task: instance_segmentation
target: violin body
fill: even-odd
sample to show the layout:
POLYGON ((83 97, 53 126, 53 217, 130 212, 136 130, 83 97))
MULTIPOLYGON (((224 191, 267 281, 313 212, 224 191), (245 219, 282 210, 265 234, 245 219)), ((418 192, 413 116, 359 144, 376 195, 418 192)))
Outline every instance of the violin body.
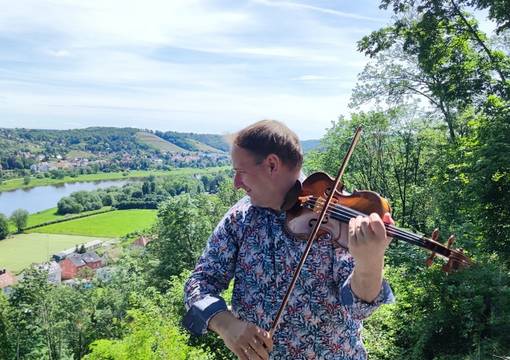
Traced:
MULTIPOLYGON (((295 205, 287 212, 286 230, 299 239, 306 240, 312 231, 318 217, 317 212, 322 210, 318 207, 311 209, 304 204, 311 198, 326 199, 332 191, 334 184, 334 179, 327 174, 322 172, 316 172, 309 176, 302 184, 301 192, 295 201, 295 205)), ((375 192, 371 191, 356 191, 349 193, 343 190, 343 184, 340 189, 336 188, 331 203, 335 205, 341 205, 357 211, 363 214, 368 215, 372 213, 377 213, 382 217, 387 212, 391 213, 391 208, 388 201, 375 192)), ((331 240, 336 247, 340 246, 347 249, 347 238, 341 238, 340 227, 341 229, 341 222, 326 214, 318 233, 318 237, 326 237, 331 240)))

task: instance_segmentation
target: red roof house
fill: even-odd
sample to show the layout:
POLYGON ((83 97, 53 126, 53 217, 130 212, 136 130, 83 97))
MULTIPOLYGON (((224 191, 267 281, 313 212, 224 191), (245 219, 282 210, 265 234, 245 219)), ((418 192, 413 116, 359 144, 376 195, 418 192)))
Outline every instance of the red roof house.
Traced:
POLYGON ((94 252, 88 252, 83 254, 73 254, 68 256, 63 260, 59 263, 62 270, 62 280, 72 279, 75 278, 80 269, 87 267, 94 270, 100 268, 102 265, 102 261, 100 257, 94 252))
POLYGON ((14 285, 17 281, 16 276, 14 275, 10 272, 4 269, 3 269, 1 270, 0 271, 0 289, 3 289, 10 286, 14 285))
POLYGON ((133 246, 145 247, 152 239, 148 237, 142 236, 137 239, 137 240, 132 243, 133 246))

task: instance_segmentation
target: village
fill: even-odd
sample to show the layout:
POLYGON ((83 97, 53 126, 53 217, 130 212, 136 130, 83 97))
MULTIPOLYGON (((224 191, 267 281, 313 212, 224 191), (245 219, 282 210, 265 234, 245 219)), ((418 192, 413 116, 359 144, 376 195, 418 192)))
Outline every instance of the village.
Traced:
MULTIPOLYGON (((108 241, 94 240, 54 254, 51 257, 47 262, 30 265, 34 268, 48 273, 47 277, 49 283, 57 285, 64 285, 71 286, 82 285, 91 286, 91 282, 93 278, 103 281, 108 281, 114 268, 114 264, 120 253, 118 240, 114 239, 108 241)), ((18 282, 23 279, 23 272, 17 276, 7 269, 0 269, 0 289, 4 294, 8 295, 12 292, 12 287, 18 282)), ((151 239, 145 236, 141 236, 132 242, 129 248, 135 251, 143 251, 151 239)))
MULTIPOLYGON (((89 156, 68 156, 60 154, 53 155, 37 154, 29 152, 17 152, 11 162, 17 162, 16 157, 24 159, 30 163, 29 168, 32 174, 43 174, 61 170, 72 171, 76 171, 92 169, 96 171, 100 170, 104 171, 122 169, 147 169, 149 168, 160 169, 167 167, 196 167, 219 166, 226 164, 229 160, 229 154, 222 152, 206 152, 199 151, 195 152, 164 152, 160 154, 147 154, 142 157, 125 152, 113 155, 109 153, 100 153, 89 156)), ((5 175, 7 175, 7 169, 3 169, 1 162, 0 169, 6 171, 5 175)), ((10 168, 15 168, 15 164, 11 164, 10 168)))

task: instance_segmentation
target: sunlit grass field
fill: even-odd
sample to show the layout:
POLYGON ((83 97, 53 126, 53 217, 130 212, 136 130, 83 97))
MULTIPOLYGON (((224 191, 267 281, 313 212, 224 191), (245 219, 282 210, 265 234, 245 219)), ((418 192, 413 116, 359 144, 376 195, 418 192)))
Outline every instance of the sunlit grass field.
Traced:
POLYGON ((55 253, 79 245, 84 244, 90 241, 99 239, 104 241, 111 240, 110 238, 89 237, 64 235, 31 233, 32 234, 25 234, 13 235, 6 239, 0 241, 0 268, 5 268, 16 273, 33 263, 39 263, 47 261, 55 253))
MULTIPOLYGON (((61 220, 68 219, 79 216, 82 216, 86 214, 92 214, 99 211, 103 211, 112 208, 108 206, 109 207, 104 207, 98 210, 88 211, 77 214, 69 214, 61 215, 57 214, 57 207, 52 208, 35 213, 29 214, 26 227, 30 227, 47 222, 57 220, 61 220)), ((11 222, 9 222, 9 228, 11 233, 15 233, 16 231, 15 225, 11 222)))
POLYGON ((157 214, 157 210, 134 209, 132 210, 119 210, 91 216, 79 219, 67 221, 36 228, 26 232, 76 235, 105 237, 116 238, 137 230, 141 230, 151 226, 155 222, 157 214))

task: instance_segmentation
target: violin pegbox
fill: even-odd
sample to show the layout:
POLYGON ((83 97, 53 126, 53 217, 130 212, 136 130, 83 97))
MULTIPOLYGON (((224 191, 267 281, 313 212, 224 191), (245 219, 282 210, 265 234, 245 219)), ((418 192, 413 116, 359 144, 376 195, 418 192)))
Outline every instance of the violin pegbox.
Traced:
MULTIPOLYGON (((463 254, 463 249, 453 250, 451 247, 455 241, 455 235, 451 234, 446 243, 446 248, 452 250, 449 258, 447 263, 442 266, 442 270, 447 273, 449 273, 462 267, 463 264, 466 263, 466 258, 463 254), (458 252, 458 258, 456 257, 458 252)), ((429 267, 433 264, 433 261, 436 256, 436 252, 432 252, 425 262, 426 266, 429 267)), ((432 233, 430 239, 437 242, 439 235, 439 229, 436 228, 432 233)))

